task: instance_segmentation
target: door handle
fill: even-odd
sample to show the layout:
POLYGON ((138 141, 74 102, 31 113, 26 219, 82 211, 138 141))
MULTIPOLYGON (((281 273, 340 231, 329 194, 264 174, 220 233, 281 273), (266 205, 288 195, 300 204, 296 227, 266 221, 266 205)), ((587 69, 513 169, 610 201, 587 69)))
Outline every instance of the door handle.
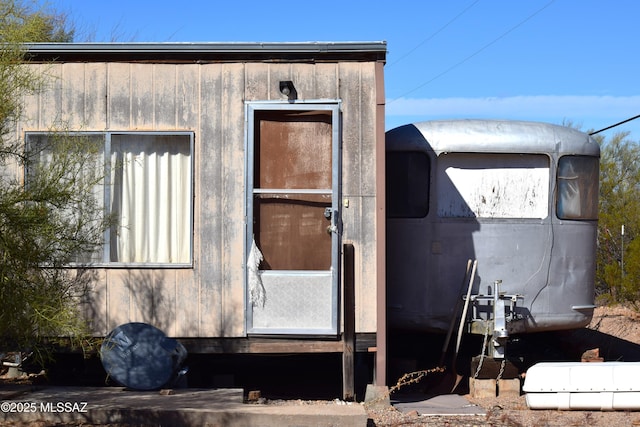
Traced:
POLYGON ((331 225, 327 227, 327 230, 326 230, 328 234, 335 233, 338 231, 337 220, 338 214, 337 216, 337 211, 335 211, 330 207, 326 207, 324 211, 324 215, 327 220, 331 221, 331 225))

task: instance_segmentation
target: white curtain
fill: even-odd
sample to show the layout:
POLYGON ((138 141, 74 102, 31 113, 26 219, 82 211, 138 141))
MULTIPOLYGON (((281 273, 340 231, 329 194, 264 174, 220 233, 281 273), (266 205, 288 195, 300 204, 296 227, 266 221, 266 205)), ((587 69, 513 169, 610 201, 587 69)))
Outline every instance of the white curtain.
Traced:
POLYGON ((558 193, 557 210, 558 216, 562 219, 582 219, 593 220, 597 219, 598 211, 597 197, 598 191, 598 175, 599 167, 597 158, 584 156, 564 156, 560 158, 558 166, 558 179, 557 183, 558 193))
POLYGON ((190 141, 189 135, 128 135, 113 135, 111 142, 111 213, 115 215, 117 221, 111 232, 111 261, 129 263, 188 263, 190 259, 191 176, 190 141))

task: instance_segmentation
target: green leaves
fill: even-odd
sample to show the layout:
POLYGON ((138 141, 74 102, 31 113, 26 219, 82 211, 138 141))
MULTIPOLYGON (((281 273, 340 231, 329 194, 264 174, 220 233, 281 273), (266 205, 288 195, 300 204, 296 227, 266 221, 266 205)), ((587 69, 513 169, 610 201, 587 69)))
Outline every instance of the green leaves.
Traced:
POLYGON ((65 15, 43 6, 41 2, 14 0, 0 0, 0 42, 12 44, 40 42, 69 42, 73 41, 74 30, 68 27, 67 19, 65 15))
POLYGON ((12 350, 33 347, 42 338, 62 335, 80 337, 85 332, 78 311, 78 302, 87 286, 87 278, 68 266, 80 255, 92 252, 102 244, 102 232, 106 226, 100 206, 92 193, 102 179, 91 167, 96 158, 94 140, 67 137, 62 132, 46 147, 40 146, 25 151, 26 185, 16 181, 0 181, 0 299, 4 303, 0 317, 0 349, 13 344, 12 350), (42 159, 40 155, 45 152, 48 158, 42 159))
POLYGON ((612 302, 632 302, 640 299, 640 144, 630 139, 628 132, 614 134, 608 142, 602 137, 598 137, 601 148, 598 250, 596 292, 602 299, 612 302), (621 230, 624 225, 624 236, 621 230))
POLYGON ((0 278, 0 351, 31 350, 42 355, 42 340, 62 336, 81 339, 86 330, 80 314, 81 302, 91 277, 81 269, 67 268, 80 253, 91 252, 100 244, 105 222, 101 208, 96 202, 95 193, 102 179, 95 171, 102 173, 103 167, 95 167, 96 159, 103 159, 93 140, 86 138, 69 138, 63 124, 50 124, 57 137, 46 139, 47 143, 27 145, 20 139, 16 123, 33 119, 23 116, 22 100, 41 89, 48 79, 25 61, 24 42, 67 42, 72 40, 73 31, 68 29, 65 16, 43 7, 39 1, 0 0, 0 278))

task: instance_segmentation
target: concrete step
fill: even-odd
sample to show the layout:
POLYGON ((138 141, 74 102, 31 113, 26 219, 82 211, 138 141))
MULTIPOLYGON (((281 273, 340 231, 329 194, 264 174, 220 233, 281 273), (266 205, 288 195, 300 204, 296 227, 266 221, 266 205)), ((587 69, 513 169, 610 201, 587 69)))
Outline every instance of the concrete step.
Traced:
POLYGON ((133 391, 117 387, 29 387, 0 387, 0 422, 28 422, 41 421, 59 423, 112 424, 170 426, 192 426, 197 425, 243 427, 259 426, 264 427, 344 426, 363 427, 367 425, 367 415, 363 405, 356 403, 334 402, 321 402, 314 404, 292 401, 286 401, 275 404, 253 404, 243 403, 243 389, 179 389, 167 391, 133 391))

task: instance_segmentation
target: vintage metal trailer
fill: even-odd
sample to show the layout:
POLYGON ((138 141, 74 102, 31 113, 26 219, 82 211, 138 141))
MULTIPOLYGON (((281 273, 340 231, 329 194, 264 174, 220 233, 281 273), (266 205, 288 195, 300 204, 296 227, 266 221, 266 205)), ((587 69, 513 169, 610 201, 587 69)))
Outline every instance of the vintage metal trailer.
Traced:
MULTIPOLYGON (((500 341, 513 334, 580 328, 588 324, 593 314, 598 202, 599 145, 589 135, 567 127, 542 123, 498 120, 442 120, 405 125, 387 132, 387 291, 389 329, 446 332, 455 320, 466 313, 470 326, 465 331, 487 333, 500 341), (477 260, 477 272, 464 279, 467 260, 477 260), (460 303, 464 297, 471 304, 465 312, 460 303)), ((498 356, 504 356, 503 349, 495 348, 498 356)))

